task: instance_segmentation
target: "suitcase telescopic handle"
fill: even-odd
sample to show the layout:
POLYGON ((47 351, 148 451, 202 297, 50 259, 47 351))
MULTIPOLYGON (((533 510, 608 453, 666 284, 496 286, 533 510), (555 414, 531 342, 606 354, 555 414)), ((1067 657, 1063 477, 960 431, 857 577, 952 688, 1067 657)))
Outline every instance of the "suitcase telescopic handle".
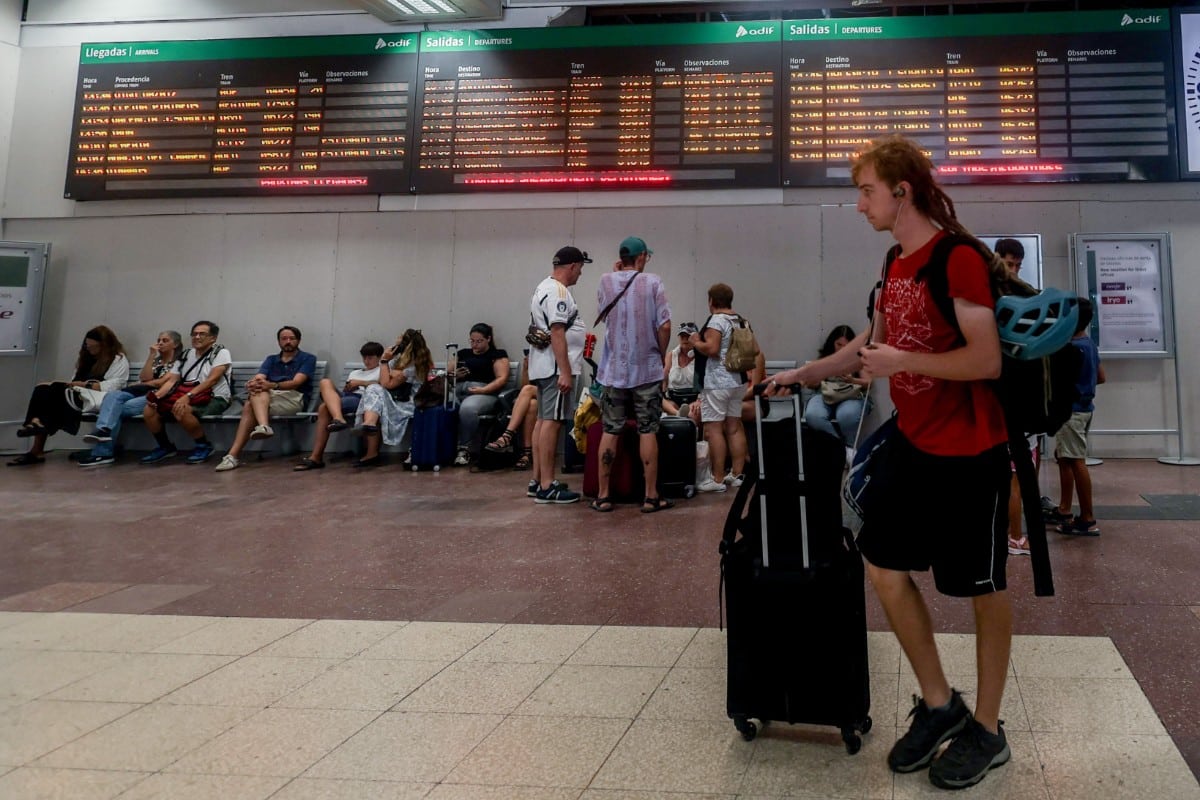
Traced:
MULTIPOLYGON (((792 392, 793 414, 796 442, 799 487, 798 500, 801 533, 802 565, 805 569, 810 567, 807 508, 804 482, 805 478, 804 457, 802 443, 800 393, 802 387, 798 383, 786 386, 792 392)), ((758 449, 758 472, 760 489, 765 485, 765 446, 762 428, 762 420, 771 402, 762 395, 768 384, 764 382, 754 387, 754 393, 763 400, 755 405, 755 415, 756 437, 758 449)), ((767 499, 760 490, 760 520, 762 547, 762 563, 764 568, 770 567, 767 499)))

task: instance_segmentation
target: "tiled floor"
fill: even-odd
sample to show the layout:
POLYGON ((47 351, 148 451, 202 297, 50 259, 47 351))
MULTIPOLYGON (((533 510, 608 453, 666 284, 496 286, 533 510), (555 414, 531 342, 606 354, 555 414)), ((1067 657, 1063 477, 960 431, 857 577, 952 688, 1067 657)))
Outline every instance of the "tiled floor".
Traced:
MULTIPOLYGON (((0 798, 489 798, 911 798, 938 795, 924 774, 892 775, 883 758, 904 722, 916 684, 890 633, 869 633, 874 726, 860 754, 848 756, 835 730, 771 724, 750 744, 742 740, 724 714, 724 634, 717 629, 432 622, 297 620, 3 611, 0 615, 0 798)), ((1200 787, 1111 641, 1103 637, 1018 636, 1013 653, 1003 713, 1014 759, 964 796, 1003 798, 1200 798, 1200 787)), ((973 686, 973 638, 966 634, 938 634, 952 682, 969 693, 973 686)))
MULTIPOLYGON (((0 472, 0 798, 571 798, 911 798, 937 794, 923 774, 892 776, 883 761, 917 687, 868 588, 874 728, 859 755, 847 757, 834 730, 771 725, 752 743, 743 742, 724 713, 724 635, 718 627, 716 540, 728 497, 701 497, 649 518, 623 506, 614 514, 535 506, 523 496, 525 474, 406 474, 390 468, 361 474, 334 463, 323 474, 295 476, 276 458, 224 474, 180 465, 79 470, 57 455, 41 468, 0 472)), ((1003 708, 1014 759, 963 797, 1200 800, 1200 587, 1198 527, 1164 500, 1200 494, 1200 472, 1148 462, 1112 460, 1093 470, 1098 505, 1114 510, 1098 540, 1051 539, 1057 596, 1033 598, 1027 558, 1008 564, 1018 632, 1003 708)), ((947 671, 960 689, 973 690, 971 619, 963 604, 930 595, 947 671)))

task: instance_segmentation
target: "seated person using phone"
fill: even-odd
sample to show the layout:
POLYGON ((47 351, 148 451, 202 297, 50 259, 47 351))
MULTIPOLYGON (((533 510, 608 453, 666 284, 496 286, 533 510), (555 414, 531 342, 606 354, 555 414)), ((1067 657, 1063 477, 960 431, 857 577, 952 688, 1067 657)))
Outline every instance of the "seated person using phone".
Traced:
POLYGON ((509 357, 506 351, 495 347, 492 326, 481 322, 470 328, 470 347, 458 351, 455 363, 456 393, 459 404, 458 451, 454 462, 455 466, 465 466, 477 457, 480 446, 479 437, 479 416, 496 411, 499 401, 497 396, 508 383, 510 371, 509 357))

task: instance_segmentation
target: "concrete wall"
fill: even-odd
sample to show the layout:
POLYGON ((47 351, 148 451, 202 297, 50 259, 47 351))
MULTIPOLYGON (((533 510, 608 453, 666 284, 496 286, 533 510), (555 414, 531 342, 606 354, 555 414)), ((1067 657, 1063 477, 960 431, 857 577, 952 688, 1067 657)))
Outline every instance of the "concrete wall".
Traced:
MULTIPOLYGON (((197 318, 212 318, 222 326, 222 338, 237 359, 259 359, 274 349, 273 332, 284 322, 303 328, 305 348, 336 362, 353 358, 368 337, 387 342, 405 327, 421 327, 435 350, 446 341, 465 342, 469 326, 478 319, 495 323, 500 346, 520 351, 531 289, 548 271, 549 256, 562 244, 573 243, 597 257, 575 292, 588 319, 595 315, 594 291, 601 271, 609 268, 619 240, 630 233, 644 236, 656 252, 651 268, 665 277, 676 321, 704 319, 706 288, 719 279, 736 288, 736 307, 752 320, 769 358, 811 358, 832 324, 863 324, 866 298, 889 241, 858 218, 850 188, 654 193, 125 201, 79 204, 62 198, 79 43, 27 45, 23 38, 1 239, 52 242, 39 359, 0 359, 0 419, 21 416, 31 380, 67 374, 82 332, 100 321, 112 325, 137 357, 162 327, 184 330, 197 318)), ((1200 294, 1200 281, 1191 254, 1200 251, 1200 184, 1163 185, 962 187, 951 189, 963 221, 977 231, 1042 234, 1047 285, 1072 286, 1067 239, 1072 232, 1171 232, 1173 239, 1180 358, 1189 454, 1200 452, 1200 433, 1192 423, 1200 392, 1200 329, 1190 322, 1185 299, 1200 294)), ((1106 365, 1111 382, 1100 390, 1095 428, 1108 430, 1174 427, 1173 361, 1111 360, 1106 365)), ((1096 436, 1093 451, 1102 455, 1156 456, 1176 452, 1173 436, 1096 436)), ((150 28, 138 38, 163 38, 165 31, 150 28)), ((12 443, 10 430, 0 431, 0 447, 12 443)), ((103 28, 80 39, 107 40, 103 28)), ((165 33, 180 36, 179 24, 165 33)))

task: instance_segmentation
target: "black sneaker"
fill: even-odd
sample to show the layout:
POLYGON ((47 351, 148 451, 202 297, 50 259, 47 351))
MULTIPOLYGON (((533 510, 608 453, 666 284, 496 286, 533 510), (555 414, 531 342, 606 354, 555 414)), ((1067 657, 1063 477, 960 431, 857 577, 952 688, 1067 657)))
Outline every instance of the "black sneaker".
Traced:
POLYGON ((913 719, 908 732, 897 741, 888 755, 888 765, 894 772, 909 773, 927 766, 933 759, 940 745, 960 732, 971 718, 971 714, 958 691, 952 689, 949 709, 931 711, 922 699, 913 694, 914 706, 908 716, 913 719))
POLYGON ((112 441, 111 430, 98 427, 91 433, 87 434, 82 437, 83 441, 90 444, 108 443, 112 441))
MULTIPOLYGON (((527 486, 526 497, 536 498, 538 492, 540 488, 540 484, 535 480, 530 480, 527 486)), ((551 487, 559 487, 563 489, 567 489, 569 485, 556 479, 551 482, 551 487)))
POLYGON ((115 464, 115 458, 111 455, 105 456, 89 454, 80 458, 77 463, 81 467, 91 467, 115 464))
POLYGON ((972 717, 945 751, 930 767, 929 778, 935 786, 945 789, 959 789, 971 786, 981 781, 989 771, 1009 761, 1011 755, 1001 723, 996 734, 990 733, 972 717))

